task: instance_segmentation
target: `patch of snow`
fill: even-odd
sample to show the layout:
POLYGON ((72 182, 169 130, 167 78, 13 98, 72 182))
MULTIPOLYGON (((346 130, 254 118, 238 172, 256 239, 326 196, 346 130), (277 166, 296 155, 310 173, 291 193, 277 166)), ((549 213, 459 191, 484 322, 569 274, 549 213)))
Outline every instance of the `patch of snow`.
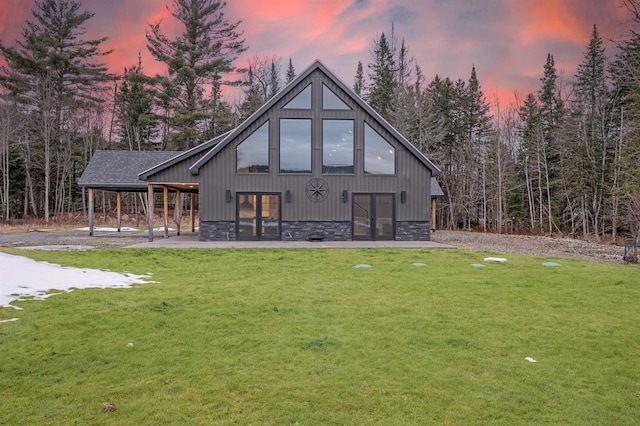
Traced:
POLYGON ((484 258, 484 261, 497 262, 505 262, 508 260, 505 258, 492 257, 491 257, 484 258))
POLYGON ((51 293, 52 290, 60 290, 68 293, 74 289, 97 288, 129 288, 134 284, 145 284, 150 282, 151 275, 138 275, 106 271, 86 268, 82 269, 62 266, 45 262, 38 262, 28 258, 0 253, 0 307, 11 307, 17 309, 22 309, 10 304, 15 301, 28 300, 42 300, 52 295, 62 293, 51 293))
POLYGON ((10 319, 4 320, 0 320, 0 323, 4 323, 9 322, 17 321, 20 319, 18 318, 12 318, 10 319))
POLYGON ((34 250, 57 251, 76 251, 74 250, 82 251, 86 251, 94 248, 92 246, 74 245, 46 245, 44 246, 26 246, 16 247, 17 249, 26 250, 34 250))
POLYGON ((525 361, 526 360, 530 362, 533 363, 537 362, 536 360, 530 357, 525 357, 525 361))
MULTIPOLYGON (((117 228, 109 227, 93 227, 95 233, 95 231, 104 232, 117 232, 117 228)), ((122 227, 120 228, 122 232, 135 232, 139 231, 138 229, 129 227, 122 227)), ((89 227, 85 227, 81 228, 77 228, 77 230, 82 231, 90 231, 89 227)))

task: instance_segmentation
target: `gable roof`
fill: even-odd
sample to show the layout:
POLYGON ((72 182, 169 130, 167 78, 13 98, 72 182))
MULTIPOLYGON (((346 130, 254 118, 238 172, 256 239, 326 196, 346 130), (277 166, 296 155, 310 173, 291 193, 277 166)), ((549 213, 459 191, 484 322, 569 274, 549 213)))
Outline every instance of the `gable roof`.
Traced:
POLYGON ((284 88, 267 102, 239 126, 226 135, 221 141, 199 160, 190 167, 190 172, 195 175, 199 174, 199 169, 222 150, 234 139, 251 125, 255 120, 281 100, 285 95, 316 70, 320 70, 324 75, 344 91, 356 104, 367 112, 371 116, 388 132, 394 137, 410 152, 431 171, 433 177, 440 174, 440 170, 422 153, 414 146, 381 116, 357 95, 333 73, 318 59, 284 88))
POLYGON ((148 187, 146 183, 139 180, 138 175, 145 170, 171 159, 182 153, 175 151, 135 151, 113 150, 99 150, 94 154, 78 182, 77 186, 112 191, 146 191, 148 187))
POLYGON ((230 132, 225 133, 186 151, 180 153, 158 164, 156 164, 138 174, 139 180, 146 180, 151 176, 160 172, 182 161, 214 147, 227 136, 230 132))

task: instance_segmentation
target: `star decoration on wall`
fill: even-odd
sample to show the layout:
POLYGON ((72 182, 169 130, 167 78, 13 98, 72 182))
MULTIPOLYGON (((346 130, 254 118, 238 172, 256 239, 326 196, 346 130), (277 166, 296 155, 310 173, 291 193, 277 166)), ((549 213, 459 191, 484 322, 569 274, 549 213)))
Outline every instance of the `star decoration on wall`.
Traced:
POLYGON ((316 202, 320 202, 325 200, 327 196, 329 191, 327 182, 321 179, 313 178, 307 182, 306 187, 306 194, 308 198, 312 201, 316 202))

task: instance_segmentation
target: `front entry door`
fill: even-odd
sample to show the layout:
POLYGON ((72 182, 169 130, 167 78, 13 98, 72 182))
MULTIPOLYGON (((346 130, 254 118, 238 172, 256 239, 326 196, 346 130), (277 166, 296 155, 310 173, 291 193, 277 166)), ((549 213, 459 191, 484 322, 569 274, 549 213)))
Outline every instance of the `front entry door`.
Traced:
POLYGON ((394 194, 353 194, 353 222, 352 226, 354 239, 375 240, 393 240, 395 236, 395 213, 394 194))
POLYGON ((281 235, 280 208, 280 194, 240 193, 236 196, 237 202, 237 220, 236 227, 238 240, 257 240, 262 239, 275 240, 279 240, 281 235))

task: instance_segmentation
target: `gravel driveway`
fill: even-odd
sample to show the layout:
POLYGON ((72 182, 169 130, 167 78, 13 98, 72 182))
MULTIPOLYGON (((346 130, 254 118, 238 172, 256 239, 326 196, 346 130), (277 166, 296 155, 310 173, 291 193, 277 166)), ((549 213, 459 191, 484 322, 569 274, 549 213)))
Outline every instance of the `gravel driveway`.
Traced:
MULTIPOLYGON (((510 235, 459 231, 449 231, 439 230, 432 235, 432 241, 473 250, 571 258, 602 262, 623 263, 624 248, 616 245, 591 243, 580 240, 539 236, 510 235)), ((148 241, 148 235, 145 231, 127 232, 95 232, 91 238, 86 231, 62 232, 40 231, 17 233, 0 233, 0 247, 43 246, 54 246, 58 249, 75 249, 79 247, 118 248, 141 243, 148 241)))
POLYGON ((624 247, 608 244, 602 244, 592 243, 580 240, 565 238, 556 238, 541 236, 528 236, 459 231, 439 231, 433 233, 432 240, 462 248, 467 248, 475 250, 557 257, 578 259, 602 262, 623 263, 624 247))

